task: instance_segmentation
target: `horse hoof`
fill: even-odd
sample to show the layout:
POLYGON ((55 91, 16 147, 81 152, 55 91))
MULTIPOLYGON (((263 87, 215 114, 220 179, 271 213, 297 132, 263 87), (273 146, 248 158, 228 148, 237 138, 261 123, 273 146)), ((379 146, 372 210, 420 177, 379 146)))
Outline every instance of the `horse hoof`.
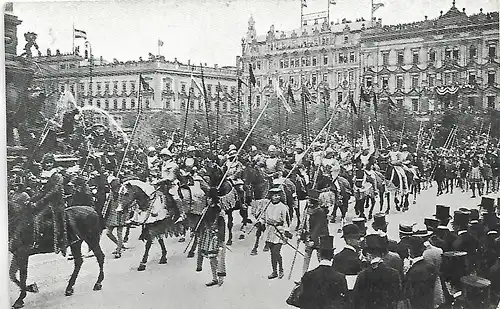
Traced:
POLYGON ((24 301, 20 300, 18 300, 13 304, 12 308, 23 308, 24 306, 24 301))
POLYGON ((28 285, 26 288, 27 291, 33 293, 38 293, 39 291, 38 287, 36 283, 35 283, 28 285))
POLYGON ((228 240, 226 243, 226 245, 230 246, 231 244, 232 246, 232 240, 228 240))
POLYGON ((159 262, 159 264, 167 264, 167 258, 161 258, 159 262))
POLYGON ((144 264, 140 264, 137 270, 140 271, 144 271, 146 269, 146 265, 144 264))
POLYGON ((253 249, 250 253, 251 257, 252 256, 258 255, 258 253, 256 249, 253 249))
POLYGON ((102 289, 102 284, 100 283, 96 283, 93 288, 94 291, 98 291, 102 289))
POLYGON ((194 258, 194 254, 195 256, 194 252, 189 252, 187 256, 187 258, 194 258))
POLYGON ((72 288, 68 288, 67 290, 66 288, 65 295, 65 296, 69 296, 73 295, 74 291, 74 289, 72 288))
POLYGON ((240 235, 239 238, 241 240, 245 239, 245 235, 240 235))

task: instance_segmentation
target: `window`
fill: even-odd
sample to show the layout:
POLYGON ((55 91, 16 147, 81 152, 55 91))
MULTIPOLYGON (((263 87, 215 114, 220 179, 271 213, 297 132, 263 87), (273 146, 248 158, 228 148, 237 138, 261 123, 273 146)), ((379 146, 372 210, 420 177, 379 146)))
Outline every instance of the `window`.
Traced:
POLYGON ((468 107, 470 108, 474 108, 475 104, 475 98, 473 97, 468 97, 468 107))
POLYGON ((444 74, 445 76, 445 83, 446 85, 450 85, 452 82, 452 74, 453 73, 449 72, 444 74))
POLYGON ((396 99, 397 108, 398 107, 402 107, 403 105, 403 99, 396 99))
POLYGON ((349 82, 351 85, 354 81, 354 75, 353 71, 349 71, 349 82))
POLYGON ((342 102, 343 97, 343 93, 339 91, 337 94, 337 101, 338 103, 342 102))
POLYGON ((288 68, 289 66, 289 61, 290 60, 286 59, 284 61, 284 68, 288 68))
POLYGON ((365 80, 365 86, 367 87, 371 87, 372 85, 372 77, 370 76, 371 77, 366 77, 365 80))
POLYGON ((280 62, 279 66, 280 64, 280 68, 284 68, 284 62, 281 58, 280 62))
POLYGON ((469 72, 468 78, 468 82, 471 86, 472 85, 476 83, 476 73, 474 72, 469 72))
POLYGON ((414 75, 413 77, 412 75, 412 88, 418 88, 419 86, 419 77, 418 75, 414 75))
POLYGON ((317 59, 318 58, 314 57, 312 59, 312 66, 316 66, 317 64, 317 59))
POLYGON ((60 92, 64 92, 65 90, 65 85, 60 85, 60 92))
POLYGON ((429 53, 429 62, 430 62, 434 63, 436 60, 436 51, 432 50, 429 53))
POLYGON ((291 59, 290 62, 290 66, 291 68, 295 67, 295 59, 291 59))
POLYGON ((74 85, 70 85, 70 91, 74 96, 75 92, 74 85))
POLYGON ((339 53, 338 57, 339 61, 337 61, 341 64, 344 63, 347 63, 347 57, 343 54, 345 53, 339 53))
POLYGON ((206 90, 207 94, 207 95, 211 95, 212 93, 212 86, 213 85, 209 84, 207 86, 207 92, 206 90))
POLYGON ((487 105, 489 109, 494 109, 495 107, 495 96, 488 96, 487 99, 487 105))
POLYGON ((457 47, 455 47, 453 51, 453 60, 457 60, 458 62, 459 58, 459 48, 457 47))
POLYGON ((135 90, 135 82, 133 81, 130 82, 131 90, 133 93, 135 90))
POLYGON ((133 98, 132 97, 131 102, 130 108, 133 109, 135 109, 136 105, 135 103, 135 99, 133 98))
POLYGON ((328 75, 329 74, 325 73, 324 72, 322 80, 325 82, 328 82, 328 75))
POLYGON ((261 63, 259 60, 257 63, 257 69, 259 69, 260 71, 261 67, 261 63))
POLYGON ((171 109, 171 103, 169 99, 166 99, 165 102, 165 108, 169 110, 171 109))
POLYGON ((401 89, 402 90, 404 86, 404 81, 403 76, 397 76, 396 79, 396 87, 397 89, 401 89))
POLYGON ((124 110, 126 110, 126 99, 122 99, 121 109, 124 110))
POLYGON ((488 56, 491 58, 496 58, 496 46, 494 44, 490 44, 488 50, 488 56))
POLYGON ((387 89, 388 88, 388 84, 389 80, 387 76, 383 76, 385 77, 382 77, 382 85, 383 89, 387 89))
POLYGON ((317 82, 317 76, 318 75, 314 74, 312 76, 312 85, 315 86, 317 82))
POLYGON ((328 65, 328 56, 324 55, 326 56, 323 56, 323 63, 324 65, 328 65))
POLYGON ((382 62, 384 66, 390 65, 389 64, 389 53, 387 52, 383 53, 382 54, 382 62))
POLYGON ((105 91, 108 92, 109 92, 109 82, 105 82, 105 91))
POLYGON ((260 79, 257 79, 256 82, 256 86, 259 87, 261 86, 261 82, 260 79))
POLYGON ((107 98, 105 101, 105 108, 104 106, 105 110, 109 110, 110 104, 109 106, 109 101, 107 98))
POLYGON ((311 64, 311 58, 310 57, 306 57, 306 66, 310 66, 311 64))
POLYGON ((302 57, 302 61, 301 62, 302 66, 306 66, 306 58, 304 57, 302 57))
POLYGON ((97 100, 96 102, 96 106, 99 108, 101 108, 101 104, 100 100, 97 100))
POLYGON ((452 55, 452 50, 450 48, 446 48, 445 51, 445 59, 451 59, 452 55))
POLYGON ((181 83, 181 92, 184 93, 186 92, 186 84, 185 83, 181 83))
POLYGON ((80 84, 79 82, 79 92, 85 92, 85 83, 81 82, 80 84))
POLYGON ((113 82, 113 87, 115 91, 118 89, 118 82, 116 81, 113 82))
POLYGON ((341 72, 337 72, 337 83, 340 83, 342 80, 342 73, 341 72))
POLYGON ((118 109, 118 101, 119 100, 115 99, 113 101, 113 109, 116 110, 118 109))
POLYGON ((261 98, 258 94, 258 96, 256 96, 256 107, 260 107, 260 102, 261 98))
POLYGON ((126 82, 124 82, 126 81, 122 82, 122 92, 126 92, 126 82))
POLYGON ((346 34, 346 36, 344 36, 344 44, 347 44, 349 42, 349 38, 346 34))
POLYGON ((397 56, 397 64, 399 65, 403 65, 404 59, 404 52, 402 51, 398 51, 397 56))
POLYGON ((412 108, 414 112, 417 112, 419 109, 419 100, 415 98, 413 99, 412 100, 412 108))
POLYGON ((472 59, 476 58, 477 56, 477 49, 475 45, 471 45, 473 46, 470 46, 469 51, 469 58, 472 59))
POLYGON ((231 88, 230 89, 232 90, 230 90, 232 95, 233 95, 233 97, 236 92, 236 87, 235 86, 231 86, 231 88))
POLYGON ((284 81, 283 77, 281 76, 280 75, 278 82, 279 80, 279 86, 282 87, 283 87, 284 81))
POLYGON ((268 85, 271 86, 272 86, 272 80, 270 77, 268 80, 268 85))
POLYGON ((89 105, 92 106, 93 104, 93 99, 89 99, 89 105))
POLYGON ((350 52, 349 55, 349 61, 350 63, 354 63, 355 61, 355 54, 354 52, 350 52))
POLYGON ((189 108, 192 110, 194 110, 194 100, 191 99, 190 101, 189 108))
POLYGON ((493 71, 489 72, 488 73, 488 85, 492 86, 495 85, 495 72, 493 71))
POLYGON ((414 50, 412 56, 413 56, 412 61, 413 64, 418 64, 419 62, 419 54, 418 50, 414 50))
POLYGON ((429 75, 429 87, 434 87, 435 85, 435 76, 433 75, 429 75))

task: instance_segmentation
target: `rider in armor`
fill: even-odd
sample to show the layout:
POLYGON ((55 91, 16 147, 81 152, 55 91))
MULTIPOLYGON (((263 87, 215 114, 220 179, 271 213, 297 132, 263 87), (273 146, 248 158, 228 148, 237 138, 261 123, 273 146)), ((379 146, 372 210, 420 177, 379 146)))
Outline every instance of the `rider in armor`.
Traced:
POLYGON ((161 175, 161 179, 170 181, 172 183, 176 182, 178 178, 179 171, 179 167, 173 158, 174 156, 175 155, 166 148, 163 148, 160 153, 160 157, 162 161, 160 167, 161 175))
POLYGON ((55 158, 53 154, 46 154, 42 160, 42 170, 41 175, 44 185, 40 193, 32 198, 31 199, 33 206, 36 210, 36 214, 34 220, 34 241, 33 248, 38 248, 38 242, 39 230, 42 218, 48 211, 52 212, 54 228, 54 250, 56 254, 62 252, 65 256, 66 240, 66 235, 64 227, 64 209, 65 205, 63 197, 64 195, 64 179, 58 169, 59 168, 54 168, 55 158))
POLYGON ((223 173, 227 175, 226 178, 231 181, 233 185, 238 192, 239 197, 244 197, 241 195, 245 192, 242 187, 243 184, 242 175, 244 168, 243 164, 238 160, 237 155, 237 150, 230 150, 227 156, 226 161, 223 166, 223 173))
POLYGON ((402 166, 405 163, 408 163, 407 157, 406 155, 402 155, 400 151, 398 149, 398 145, 395 141, 392 145, 392 150, 388 153, 389 157, 390 163, 394 168, 395 171, 400 178, 402 184, 404 189, 407 190, 408 188, 407 177, 406 179, 405 171, 402 166), (403 160, 404 158, 404 163, 403 162, 402 158, 403 160))
POLYGON ((194 167, 199 168, 198 158, 197 158, 195 153, 197 149, 193 146, 189 146, 187 149, 187 153, 186 158, 185 158, 183 163, 184 167, 184 169, 192 175, 194 174, 194 170, 193 169, 194 167))
POLYGON ((267 176, 268 177, 272 179, 273 178, 277 178, 273 176, 282 176, 283 168, 283 163, 281 159, 279 158, 277 149, 274 145, 270 145, 268 149, 269 155, 265 160, 265 167, 264 171, 267 176))

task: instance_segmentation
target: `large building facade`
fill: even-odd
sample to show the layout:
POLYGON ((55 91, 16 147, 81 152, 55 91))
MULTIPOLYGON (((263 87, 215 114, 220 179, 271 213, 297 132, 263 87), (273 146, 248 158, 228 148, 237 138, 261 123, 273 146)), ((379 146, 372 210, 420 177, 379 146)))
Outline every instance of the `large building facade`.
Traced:
POLYGON ((447 12, 434 19, 425 18, 423 21, 391 26, 381 26, 366 30, 361 37, 361 65, 363 69, 364 86, 373 89, 385 102, 389 97, 398 105, 416 113, 424 113, 445 108, 500 109, 500 83, 499 12, 483 13, 482 8, 478 14, 467 15, 464 9, 458 11, 453 0, 452 8, 447 12))
MULTIPOLYGON (((76 54, 62 54, 57 51, 54 55, 47 51, 47 55, 33 58, 41 68, 35 76, 35 83, 44 89, 46 93, 58 94, 68 90, 74 95, 76 101, 79 106, 92 106, 103 110, 112 115, 119 124, 128 115, 134 115, 140 107, 144 113, 159 112, 180 114, 184 115, 188 101, 189 88, 193 86, 193 91, 189 103, 189 114, 196 114, 205 113, 205 99, 197 85, 201 87, 201 67, 192 65, 180 63, 177 59, 173 61, 167 61, 162 57, 152 56, 147 60, 108 63, 101 59, 94 59, 90 60, 76 54), (139 75, 149 84, 150 90, 141 89, 139 98, 139 75), (197 82, 193 85, 191 76, 197 82)), ((210 113, 214 115, 219 101, 219 111, 222 118, 232 122, 236 121, 237 110, 236 99, 236 89, 237 79, 235 67, 215 67, 203 67, 210 113), (221 90, 217 93, 218 84, 221 90)))
MULTIPOLYGON (((499 22, 498 12, 467 15, 464 10, 459 12, 453 1, 452 9, 434 19, 427 19, 420 22, 388 26, 384 26, 381 19, 371 21, 359 20, 354 22, 328 23, 326 18, 311 25, 304 24, 300 29, 289 32, 277 31, 272 25, 266 36, 257 36, 254 19, 250 18, 246 35, 242 40, 242 54, 239 63, 244 79, 248 77, 248 64, 252 65, 256 81, 256 88, 252 93, 252 106, 259 107, 273 92, 272 82, 277 81, 282 85, 290 83, 295 96, 299 96, 301 85, 306 86, 311 93, 318 96, 328 87, 331 104, 342 102, 349 94, 359 103, 362 87, 374 94, 383 102, 390 98, 396 103, 414 112, 425 113, 442 107, 457 105, 500 110, 499 22)), ((248 91, 243 99, 248 103, 248 91)))

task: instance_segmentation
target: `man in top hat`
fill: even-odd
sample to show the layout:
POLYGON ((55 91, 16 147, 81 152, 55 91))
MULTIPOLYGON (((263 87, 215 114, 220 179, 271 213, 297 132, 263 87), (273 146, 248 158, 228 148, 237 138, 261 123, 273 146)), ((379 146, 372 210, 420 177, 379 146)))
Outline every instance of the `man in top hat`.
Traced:
POLYGON ((495 201, 493 198, 489 197, 483 196, 481 202, 478 206, 485 210, 486 212, 483 216, 483 223, 486 227, 488 230, 497 229, 499 229, 498 228, 500 224, 500 220, 497 215, 496 213, 495 204, 494 206, 495 201))
POLYGON ((453 224, 457 233, 457 237, 452 244, 452 249, 455 251, 460 251, 467 252, 467 256, 469 268, 471 270, 475 269, 476 264, 477 254, 478 240, 468 231, 469 221, 469 214, 465 212, 461 211, 456 211, 453 224))
POLYGON ((359 255, 358 250, 360 249, 360 245, 361 233, 359 227, 355 224, 347 224, 342 228, 343 232, 342 238, 344 238, 346 244, 343 250, 336 254, 333 259, 333 263, 332 267, 336 270, 346 275, 357 275, 362 269, 361 265, 362 265, 359 255))
POLYGON ((268 277, 268 279, 273 279, 279 277, 280 279, 284 277, 283 263, 281 253, 281 248, 284 242, 285 234, 288 230, 287 218, 288 216, 288 208, 285 204, 281 202, 281 194, 282 188, 279 186, 269 190, 271 202, 260 220, 261 224, 265 224, 266 230, 266 244, 269 249, 271 256, 272 272, 268 277))
MULTIPOLYGON (((386 220, 386 214, 382 213, 376 213, 374 216, 374 222, 372 223, 372 227, 374 231, 380 234, 380 233, 384 233, 387 238, 387 231, 388 223, 386 220)), ((388 250, 392 252, 396 252, 397 248, 397 241, 389 239, 388 240, 388 250)))
POLYGON ((354 294, 352 298, 354 303, 354 308, 367 309, 395 309, 400 301, 401 289, 402 285, 400 276, 396 270, 386 265, 383 261, 383 257, 385 253, 383 237, 377 234, 366 235, 363 253, 370 266, 359 273, 354 288, 354 294))
POLYGON ((494 230, 489 230, 486 235, 479 239, 478 249, 477 270, 477 275, 486 278, 491 267, 496 263, 498 258, 500 255, 500 251, 497 251, 497 245, 496 240, 499 236, 498 231, 494 230))
POLYGON ((333 244, 333 236, 325 235, 320 237, 318 254, 320 261, 320 265, 313 270, 306 272, 301 279, 302 293, 299 300, 300 308, 307 309, 334 308, 346 308, 347 302, 346 296, 348 291, 347 283, 345 276, 331 267, 334 249, 333 244))
POLYGON ((403 292, 404 298, 408 299, 412 309, 434 309, 434 290, 438 273, 438 271, 435 266, 424 259, 423 254, 425 248, 423 238, 416 236, 410 236, 408 241, 412 263, 403 281, 403 292))
POLYGON ((450 207, 445 205, 436 205, 436 212, 434 215, 434 216, 438 221, 439 219, 439 225, 448 226, 448 222, 449 223, 451 218, 450 211, 450 207))
MULTIPOLYGON (((313 251, 319 249, 320 241, 320 236, 329 235, 327 218, 325 210, 321 207, 319 199, 319 190, 312 189, 309 193, 309 206, 307 210, 307 214, 306 225, 302 233, 301 237, 305 245, 305 253, 303 269, 303 274, 306 273, 309 267, 310 261, 313 251)), ((318 259, 321 257, 318 253, 318 259)))

